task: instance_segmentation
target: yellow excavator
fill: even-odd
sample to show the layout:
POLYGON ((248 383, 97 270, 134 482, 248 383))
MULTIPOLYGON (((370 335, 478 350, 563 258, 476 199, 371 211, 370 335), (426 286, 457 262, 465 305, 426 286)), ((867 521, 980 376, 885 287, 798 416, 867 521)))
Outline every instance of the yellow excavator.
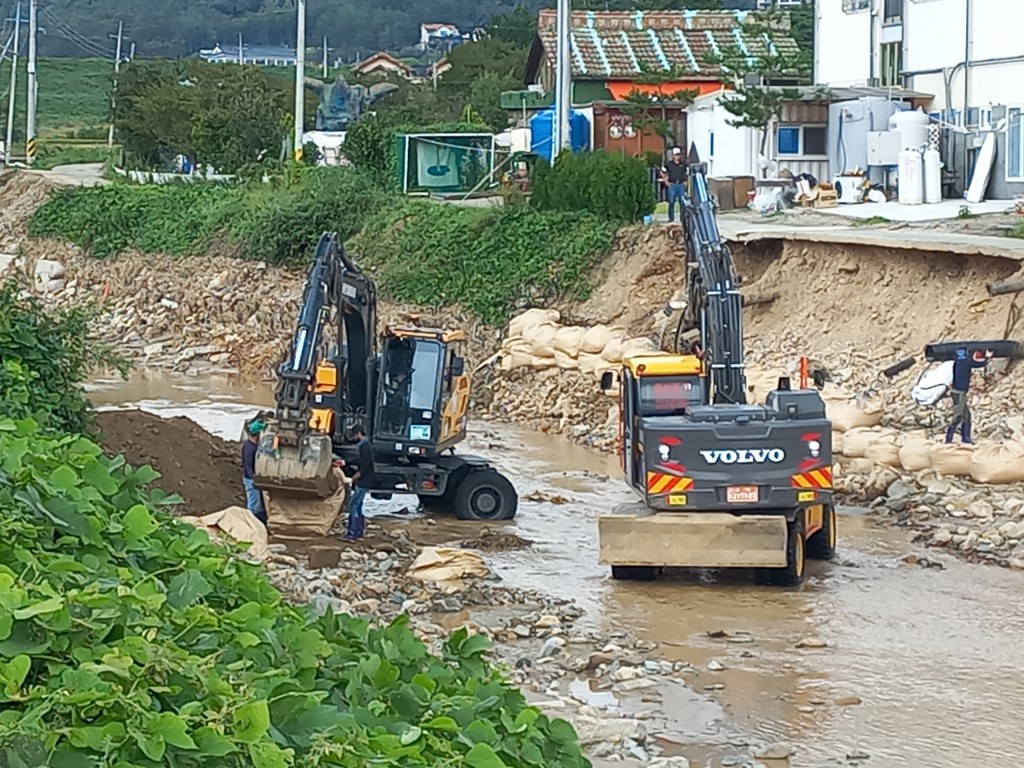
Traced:
POLYGON ((611 371, 603 375, 603 388, 620 387, 620 449, 626 481, 643 500, 615 514, 599 517, 599 560, 611 566, 614 579, 654 579, 664 567, 701 568, 755 568, 758 582, 794 586, 804 578, 805 557, 832 559, 836 545, 836 512, 833 498, 831 428, 821 396, 814 388, 793 388, 785 377, 762 405, 747 404, 740 286, 732 256, 719 233, 704 166, 691 146, 688 168, 690 192, 684 196, 682 221, 686 255, 687 292, 676 333, 675 354, 634 356, 626 360, 617 378, 611 371))
POLYGON ((415 327, 386 327, 378 343, 376 285, 346 254, 336 232, 322 234, 308 277, 297 328, 288 353, 278 369, 275 412, 267 417, 256 458, 255 486, 279 498, 318 500, 330 497, 339 486, 333 468, 338 459, 354 464, 357 454, 352 432, 360 427, 372 442, 375 458, 370 496, 389 499, 393 494, 415 494, 425 506, 453 512, 459 519, 487 521, 512 520, 518 509, 518 496, 511 482, 483 458, 454 452, 466 436, 471 383, 461 348, 465 332, 415 327))

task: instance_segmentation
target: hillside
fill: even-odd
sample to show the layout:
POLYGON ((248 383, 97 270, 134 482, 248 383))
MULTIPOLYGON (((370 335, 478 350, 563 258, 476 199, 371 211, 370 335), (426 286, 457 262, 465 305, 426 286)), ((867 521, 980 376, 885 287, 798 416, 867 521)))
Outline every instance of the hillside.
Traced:
MULTIPOLYGON (((125 31, 141 57, 178 57, 219 42, 233 45, 241 33, 249 44, 294 44, 295 0, 182 0, 172 3, 153 3, 146 0, 49 0, 40 13, 40 23, 49 28, 47 36, 39 38, 42 55, 73 56, 113 56, 113 41, 108 37, 116 32, 119 18, 125 22, 125 31)), ((419 24, 431 22, 450 22, 467 31, 487 24, 493 16, 506 13, 521 5, 532 12, 554 3, 548 0, 384 0, 375 4, 355 0, 310 0, 308 4, 309 45, 317 45, 326 34, 333 55, 348 60, 383 49, 398 53, 410 53, 419 38, 419 24)), ((573 7, 599 9, 723 8, 743 6, 735 0, 635 0, 575 0, 573 7)))

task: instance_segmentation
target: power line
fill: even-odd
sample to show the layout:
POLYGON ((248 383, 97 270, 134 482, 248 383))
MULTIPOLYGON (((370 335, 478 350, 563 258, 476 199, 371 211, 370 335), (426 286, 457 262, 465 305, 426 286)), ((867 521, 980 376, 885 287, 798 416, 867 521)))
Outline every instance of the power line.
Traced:
POLYGON ((42 7, 40 11, 45 20, 54 27, 54 30, 58 36, 72 43, 84 51, 97 57, 109 58, 113 55, 112 51, 106 49, 104 45, 96 42, 75 30, 62 20, 51 10, 47 7, 42 7))

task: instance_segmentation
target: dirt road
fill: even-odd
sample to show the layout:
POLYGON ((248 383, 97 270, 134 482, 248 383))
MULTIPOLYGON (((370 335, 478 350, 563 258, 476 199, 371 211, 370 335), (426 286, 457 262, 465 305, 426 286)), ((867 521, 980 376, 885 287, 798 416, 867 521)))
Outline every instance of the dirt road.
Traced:
MULTIPOLYGON (((624 694, 609 682, 591 687, 571 677, 530 695, 545 707, 587 704, 596 711, 643 723, 650 741, 669 755, 687 756, 692 766, 758 765, 756 755, 789 754, 788 762, 764 759, 762 764, 810 768, 853 765, 896 766, 984 765, 1024 752, 1024 736, 1017 727, 1016 713, 1024 703, 1024 649, 1017 640, 1024 628, 1019 599, 1021 573, 973 566, 916 549, 902 532, 875 527, 872 517, 846 509, 841 521, 841 555, 833 564, 815 564, 806 585, 794 591, 755 587, 747 575, 680 574, 653 584, 615 584, 596 563, 595 516, 626 497, 618 478, 617 461, 536 432, 487 425, 473 435, 470 448, 492 458, 511 474, 523 498, 520 516, 507 530, 533 542, 531 546, 487 553, 488 561, 506 583, 574 599, 585 611, 577 626, 612 638, 626 629, 655 646, 664 659, 688 670, 682 679, 661 678, 656 687, 624 694)), ((260 399, 253 392, 200 381, 153 380, 139 384, 98 386, 91 395, 98 404, 132 404, 165 416, 187 415, 225 439, 237 439, 240 422, 260 399)), ((472 537, 474 529, 450 520, 431 521, 406 514, 387 517, 409 504, 398 500, 367 504, 376 520, 437 540, 472 537)), ((516 650, 526 659, 539 652, 543 640, 530 638, 516 650)), ((645 765, 629 758, 615 765, 645 765)))

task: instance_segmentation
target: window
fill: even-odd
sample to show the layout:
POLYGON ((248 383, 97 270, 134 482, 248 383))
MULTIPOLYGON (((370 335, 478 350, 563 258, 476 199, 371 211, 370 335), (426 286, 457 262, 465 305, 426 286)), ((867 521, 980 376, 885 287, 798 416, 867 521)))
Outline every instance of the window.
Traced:
POLYGON ((902 42, 885 43, 881 47, 881 72, 880 85, 885 86, 903 87, 902 62, 902 42))
POLYGON ((640 414, 646 416, 679 414, 692 405, 700 405, 703 401, 703 381, 699 376, 673 377, 654 376, 639 379, 640 399, 640 414))
POLYGON ((378 435, 415 441, 431 439, 432 425, 438 400, 439 380, 441 374, 442 352, 440 344, 432 340, 393 338, 387 340, 382 357, 381 374, 383 381, 378 419, 378 435))
POLYGON ((777 154, 781 156, 827 156, 827 127, 811 125, 800 126, 796 125, 781 125, 777 131, 777 154))
POLYGON ((843 4, 842 7, 844 12, 848 13, 868 9, 870 4, 870 0, 842 0, 843 4))
POLYGON ((902 23, 903 0, 884 0, 884 11, 883 22, 886 24, 898 24, 902 23))
POLYGON ((1007 168, 1006 175, 1008 180, 1019 181, 1024 181, 1024 108, 1016 107, 1008 110, 1007 141, 1007 168))

